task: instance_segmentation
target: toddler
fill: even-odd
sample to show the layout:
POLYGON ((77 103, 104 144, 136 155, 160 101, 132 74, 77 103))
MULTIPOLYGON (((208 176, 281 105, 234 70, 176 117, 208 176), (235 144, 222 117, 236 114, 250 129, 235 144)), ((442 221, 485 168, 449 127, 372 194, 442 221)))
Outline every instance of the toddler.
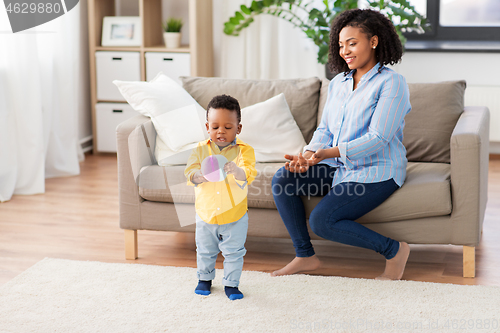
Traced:
POLYGON ((198 284, 194 293, 201 295, 209 295, 212 282, 215 276, 215 266, 218 253, 222 252, 224 259, 224 277, 222 281, 227 297, 231 300, 242 299, 243 295, 238 288, 243 265, 243 257, 247 251, 244 246, 248 229, 247 196, 248 186, 254 179, 256 175, 254 149, 235 136, 242 130, 240 105, 236 99, 227 95, 214 96, 207 108, 207 121, 206 126, 210 139, 200 142, 193 151, 187 163, 185 174, 189 185, 195 186, 197 269, 198 284), (213 170, 222 161, 229 161, 221 166, 221 170, 213 170), (213 171, 209 176, 206 169, 213 171))

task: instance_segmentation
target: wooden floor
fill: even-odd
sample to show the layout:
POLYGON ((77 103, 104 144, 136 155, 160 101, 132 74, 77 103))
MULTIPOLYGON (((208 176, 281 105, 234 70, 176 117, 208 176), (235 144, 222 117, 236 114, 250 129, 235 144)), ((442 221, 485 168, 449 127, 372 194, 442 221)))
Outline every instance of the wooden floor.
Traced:
MULTIPOLYGON (((194 235, 184 233, 139 231, 139 259, 134 261, 124 260, 124 237, 118 221, 118 198, 116 156, 88 155, 81 165, 81 176, 46 180, 46 194, 26 196, 14 196, 11 201, 0 204, 0 286, 45 257, 95 261, 196 267, 194 235)), ((476 250, 476 278, 462 278, 462 248, 457 246, 411 245, 411 253, 403 279, 410 280, 459 284, 500 285, 500 158, 491 157, 489 176, 489 198, 481 243, 476 250)), ((381 256, 366 250, 321 241, 314 244, 323 267, 314 274, 364 278, 374 278, 383 272, 385 260, 381 256)), ((287 264, 295 255, 290 241, 250 238, 246 245, 248 252, 245 257, 244 269, 270 272, 287 264)), ((222 268, 222 261, 220 257, 216 268, 222 268)))

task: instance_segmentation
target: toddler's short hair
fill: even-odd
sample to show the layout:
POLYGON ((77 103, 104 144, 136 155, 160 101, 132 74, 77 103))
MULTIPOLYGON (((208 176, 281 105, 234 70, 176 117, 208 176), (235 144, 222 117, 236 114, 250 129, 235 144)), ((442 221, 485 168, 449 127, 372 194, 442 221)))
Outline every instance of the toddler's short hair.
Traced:
POLYGON ((242 122, 241 121, 241 111, 239 103, 236 99, 228 95, 222 94, 224 95, 218 95, 213 98, 212 99, 209 103, 207 108, 206 117, 208 122, 208 115, 209 111, 211 108, 218 109, 227 109, 227 110, 236 112, 238 123, 242 122))

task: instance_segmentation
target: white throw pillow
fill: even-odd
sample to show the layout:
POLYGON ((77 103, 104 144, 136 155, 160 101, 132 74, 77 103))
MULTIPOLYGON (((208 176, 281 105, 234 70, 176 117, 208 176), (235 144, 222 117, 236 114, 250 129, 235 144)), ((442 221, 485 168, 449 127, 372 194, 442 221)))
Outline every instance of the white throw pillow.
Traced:
POLYGON ((300 130, 295 121, 286 101, 284 94, 280 94, 263 102, 241 109, 241 119, 242 129, 239 135, 240 139, 254 148, 256 160, 258 162, 277 162, 288 161, 284 158, 284 154, 297 154, 301 152, 306 143, 300 130))
POLYGON ((183 88, 172 79, 160 72, 154 79, 149 82, 135 81, 121 81, 117 80, 113 81, 132 108, 144 115, 150 117, 157 132, 159 137, 171 151, 176 152, 187 145, 201 141, 209 138, 205 128, 205 118, 206 112, 183 88))
POLYGON ((177 152, 173 151, 157 136, 156 140, 155 151, 155 156, 157 163, 161 166, 182 165, 186 165, 189 158, 193 149, 196 148, 198 143, 192 143, 185 146, 180 149, 177 152))

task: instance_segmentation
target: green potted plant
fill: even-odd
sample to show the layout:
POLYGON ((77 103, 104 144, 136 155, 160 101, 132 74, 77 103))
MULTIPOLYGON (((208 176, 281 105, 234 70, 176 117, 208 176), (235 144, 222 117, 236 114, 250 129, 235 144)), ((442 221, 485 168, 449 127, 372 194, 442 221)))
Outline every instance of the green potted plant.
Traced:
POLYGON ((162 23, 164 33, 163 33, 165 44, 167 48, 179 48, 181 39, 181 29, 183 25, 183 22, 181 18, 170 18, 164 23, 162 23))
MULTIPOLYGON (((242 4, 241 9, 224 24, 224 34, 236 36, 253 22, 255 17, 260 14, 269 14, 289 21, 296 27, 300 29, 319 47, 318 54, 318 62, 325 65, 328 61, 329 39, 330 26, 333 20, 341 11, 358 8, 358 0, 323 0, 325 8, 321 10, 313 7, 313 0, 254 0, 249 7, 242 4)), ((421 33, 430 28, 425 17, 418 13, 408 0, 365 0, 371 8, 379 10, 388 16, 394 24, 404 46, 406 40, 402 32, 416 31, 421 33)))

